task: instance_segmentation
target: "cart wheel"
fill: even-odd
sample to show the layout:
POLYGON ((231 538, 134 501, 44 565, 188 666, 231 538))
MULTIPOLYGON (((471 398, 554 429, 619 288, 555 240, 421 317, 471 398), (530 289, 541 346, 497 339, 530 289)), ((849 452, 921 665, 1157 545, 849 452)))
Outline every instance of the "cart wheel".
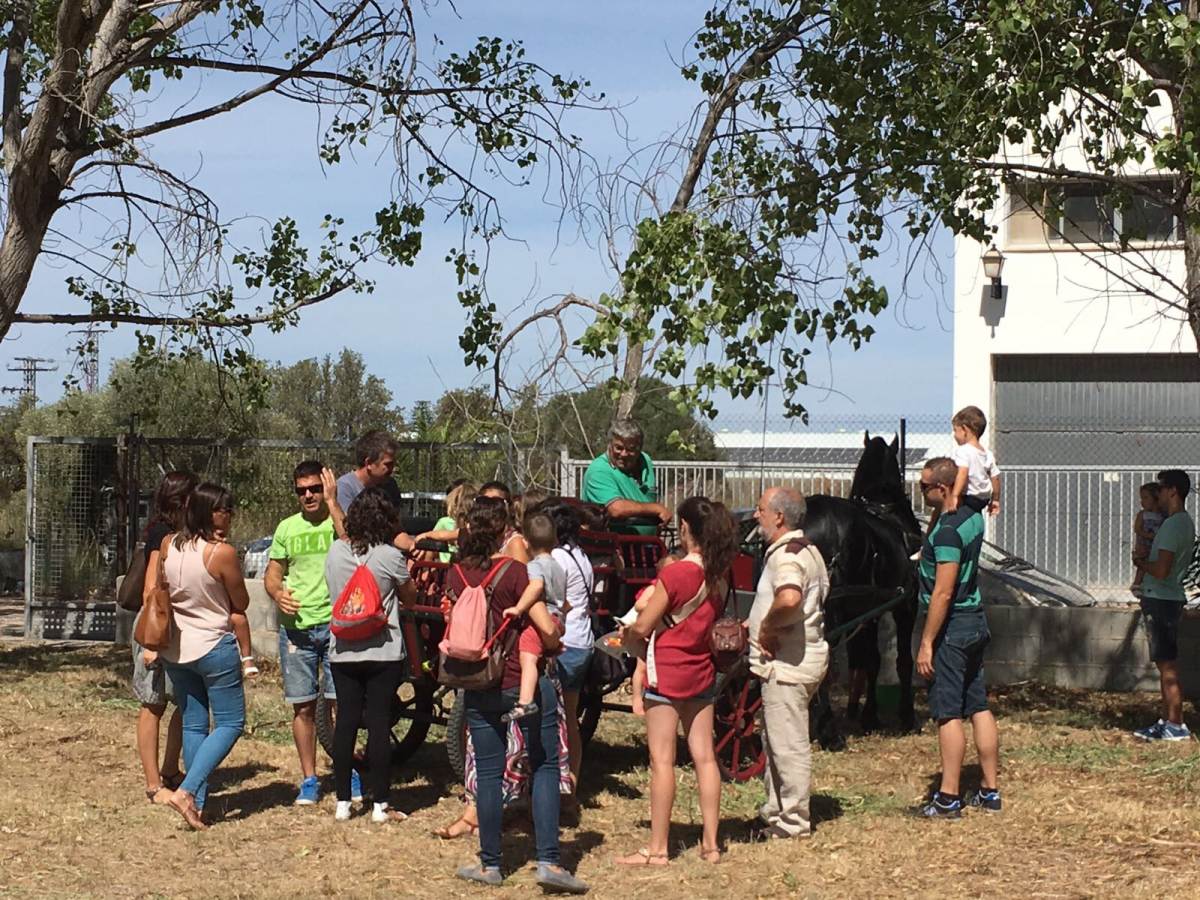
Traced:
POLYGON ((765 766, 765 757, 760 729, 759 714, 762 705, 760 681, 749 671, 748 662, 743 658, 728 672, 718 676, 714 714, 714 733, 716 757, 723 777, 727 780, 742 782, 761 776, 765 766))
MULTIPOLYGON (((431 724, 434 705, 434 688, 432 684, 403 682, 393 700, 391 719, 392 760, 395 765, 406 761, 423 744, 431 724)), ((316 727, 318 740, 324 752, 332 758, 334 725, 330 704, 323 695, 318 695, 316 711, 316 727)), ((356 761, 356 768, 366 768, 365 756, 356 761)))
POLYGON ((584 690, 580 694, 577 709, 577 714, 582 746, 586 747, 594 735, 602 712, 603 695, 598 691, 585 686, 584 690))
POLYGON ((445 745, 450 769, 461 782, 464 776, 467 742, 468 738, 463 691, 455 691, 454 696, 454 702, 447 715, 445 745))

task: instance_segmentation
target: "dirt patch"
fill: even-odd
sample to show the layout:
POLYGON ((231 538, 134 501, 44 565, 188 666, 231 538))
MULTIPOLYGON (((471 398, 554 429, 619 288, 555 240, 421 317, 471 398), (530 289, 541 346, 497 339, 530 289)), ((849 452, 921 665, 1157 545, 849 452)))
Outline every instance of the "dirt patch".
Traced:
MULTIPOLYGON (((1006 810, 999 817, 979 813, 954 823, 917 821, 908 814, 936 777, 938 765, 933 734, 854 737, 844 754, 817 753, 813 805, 819 828, 812 839, 799 843, 751 843, 748 838, 761 790, 759 785, 729 786, 723 795, 725 863, 715 868, 698 861, 699 816, 691 771, 681 769, 672 837, 679 854, 668 869, 650 872, 616 872, 610 857, 644 845, 648 823, 646 752, 637 719, 607 712, 585 762, 582 822, 563 831, 564 860, 593 886, 593 896, 622 898, 867 896, 1194 897, 1193 871, 1200 860, 1200 812, 1193 800, 1200 775, 1197 745, 1144 746, 1125 736, 1125 727, 1155 716, 1152 696, 1101 695, 1024 686, 998 694, 1006 810)), ((408 822, 380 827, 362 817, 335 824, 330 797, 311 810, 291 807, 297 776, 286 709, 273 671, 249 687, 248 729, 215 780, 211 808, 217 824, 203 835, 182 831, 174 814, 145 803, 133 747, 134 704, 128 692, 128 653, 120 648, 8 644, 0 652, 0 894, 17 897, 413 897, 524 896, 534 889, 529 834, 506 834, 507 886, 491 895, 454 881, 453 870, 473 856, 469 843, 439 841, 428 832, 458 813, 456 792, 436 730, 418 756, 395 771, 394 802, 412 815, 408 822)))

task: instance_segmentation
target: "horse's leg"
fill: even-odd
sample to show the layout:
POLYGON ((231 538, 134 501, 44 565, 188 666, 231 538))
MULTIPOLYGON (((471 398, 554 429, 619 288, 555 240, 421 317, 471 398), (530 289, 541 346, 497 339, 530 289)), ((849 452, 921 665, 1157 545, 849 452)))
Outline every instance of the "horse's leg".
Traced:
POLYGON ((816 736, 818 742, 823 749, 829 751, 839 751, 845 749, 845 740, 838 727, 831 700, 829 684, 830 680, 828 675, 821 683, 810 706, 811 733, 816 736))
POLYGON ((859 704, 862 699, 867 680, 870 663, 870 644, 869 625, 862 625, 846 641, 849 683, 846 716, 851 721, 858 720, 860 712, 859 704))
POLYGON ((878 645, 879 631, 877 618, 863 625, 860 635, 863 641, 862 650, 866 681, 865 701, 861 718, 861 722, 864 733, 868 733, 877 729, 879 725, 877 706, 876 688, 881 666, 881 656, 878 645))
POLYGON ((907 601, 895 608, 893 614, 897 635, 897 672, 900 689, 900 723, 903 731, 919 731, 915 715, 913 687, 914 664, 912 641, 916 615, 915 603, 907 601))

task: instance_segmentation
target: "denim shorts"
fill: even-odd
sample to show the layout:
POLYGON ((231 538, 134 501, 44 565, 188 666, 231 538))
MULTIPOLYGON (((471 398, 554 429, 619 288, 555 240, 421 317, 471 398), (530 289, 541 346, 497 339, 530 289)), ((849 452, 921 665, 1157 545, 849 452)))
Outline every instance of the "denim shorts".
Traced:
POLYGON ((952 613, 934 647, 934 676, 929 688, 928 698, 930 717, 935 720, 963 719, 988 709, 986 687, 984 677, 984 652, 990 640, 990 633, 982 610, 952 613))
POLYGON ((132 688, 134 696, 141 704, 149 706, 163 706, 174 699, 173 687, 164 667, 161 657, 150 667, 145 666, 142 647, 131 637, 133 663, 132 688))
POLYGON ((326 623, 306 629, 288 629, 281 626, 279 630, 279 658, 285 701, 291 704, 300 704, 314 701, 320 692, 322 683, 325 699, 336 700, 336 694, 330 666, 330 625, 326 623))
POLYGON ((582 690, 586 680, 594 650, 590 647, 586 648, 564 647, 556 659, 559 680, 563 691, 577 692, 582 690))
POLYGON ((1140 603, 1149 642, 1150 654, 1152 662, 1175 662, 1178 657, 1178 638, 1179 626, 1185 603, 1149 597, 1142 597, 1140 603))
POLYGON ((643 697, 645 701, 652 702, 674 704, 687 702, 714 703, 716 696, 715 680, 708 688, 694 695, 684 698, 670 698, 646 687, 643 697))

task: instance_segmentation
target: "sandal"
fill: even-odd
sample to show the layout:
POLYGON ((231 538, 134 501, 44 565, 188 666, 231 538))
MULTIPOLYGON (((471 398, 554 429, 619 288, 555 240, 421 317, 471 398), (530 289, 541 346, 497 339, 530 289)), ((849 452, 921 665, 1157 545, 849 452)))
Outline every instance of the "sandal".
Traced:
POLYGON ((699 849, 700 858, 704 861, 710 864, 719 864, 722 859, 722 851, 718 848, 713 848, 705 849, 702 845, 699 849))
POLYGON ((241 658, 243 676, 249 677, 259 675, 260 671, 256 665, 253 656, 245 656, 241 658))
POLYGON ((209 826, 201 819, 201 811, 196 807, 193 795, 181 790, 174 791, 166 803, 179 812, 189 827, 195 830, 207 830, 209 826))
POLYGON ((642 848, 634 853, 623 857, 615 857, 613 861, 616 865, 633 866, 663 866, 668 865, 668 854, 664 853, 651 854, 647 848, 642 848))
POLYGON ((444 826, 433 830, 431 834, 443 840, 451 840, 463 837, 473 836, 478 833, 478 825, 471 823, 462 816, 448 826, 444 826))

